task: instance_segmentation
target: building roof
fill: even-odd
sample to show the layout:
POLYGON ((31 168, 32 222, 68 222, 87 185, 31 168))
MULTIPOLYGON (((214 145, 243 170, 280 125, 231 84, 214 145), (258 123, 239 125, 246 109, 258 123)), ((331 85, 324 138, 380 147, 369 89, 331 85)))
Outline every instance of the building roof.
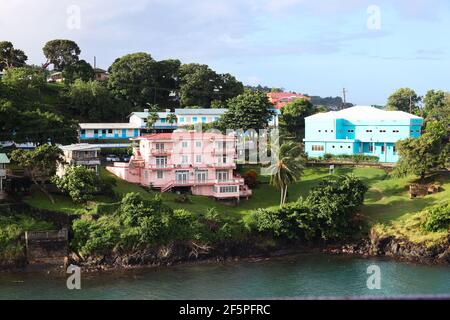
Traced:
POLYGON ((203 108, 199 109, 193 108, 185 108, 183 109, 175 109, 175 114, 180 115, 221 115, 225 113, 228 109, 222 108, 203 108))
POLYGON ((100 150, 100 148, 98 146, 85 143, 81 143, 79 144, 75 144, 63 146, 59 146, 60 149, 64 151, 91 151, 100 150))
MULTIPOLYGON (((194 108, 181 108, 179 109, 175 109, 175 114, 177 115, 181 115, 185 116, 190 115, 220 115, 224 114, 227 110, 228 109, 220 108, 202 108, 198 109, 194 108)), ((140 118, 145 119, 148 117, 150 112, 134 112, 129 116, 134 115, 140 118)), ((172 112, 157 112, 159 118, 163 118, 168 117, 166 116, 172 112)))
POLYGON ((10 161, 6 154, 4 153, 0 153, 0 163, 3 164, 9 164, 10 162, 10 161))
POLYGON ((192 140, 203 139, 201 140, 208 139, 235 140, 235 136, 229 136, 219 133, 200 132, 184 131, 175 131, 171 133, 158 133, 146 135, 136 138, 138 140, 170 140, 183 139, 192 140))
POLYGON ((80 123, 79 125, 81 129, 135 129, 139 128, 139 126, 135 124, 131 123, 80 123))
POLYGON ((324 113, 318 113, 305 118, 308 119, 337 119, 360 120, 402 120, 419 119, 423 118, 401 111, 388 111, 373 107, 369 106, 356 106, 348 108, 338 111, 332 111, 324 113))
POLYGON ((288 103, 296 99, 310 99, 310 97, 300 94, 289 92, 270 92, 266 94, 272 104, 273 103, 278 110, 288 103))

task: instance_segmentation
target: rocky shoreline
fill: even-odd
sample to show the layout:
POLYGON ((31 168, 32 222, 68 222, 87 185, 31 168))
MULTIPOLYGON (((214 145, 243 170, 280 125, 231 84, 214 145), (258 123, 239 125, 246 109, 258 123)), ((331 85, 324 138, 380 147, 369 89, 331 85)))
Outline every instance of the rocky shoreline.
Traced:
MULTIPOLYGON (((82 267, 84 272, 92 272, 146 268, 186 264, 234 262, 244 260, 257 261, 264 260, 279 256, 304 253, 319 253, 351 255, 366 257, 385 257, 397 260, 425 264, 439 264, 450 265, 450 233, 445 243, 429 247, 422 244, 417 244, 406 240, 393 237, 380 237, 372 232, 369 237, 353 243, 318 245, 299 243, 280 243, 276 245, 265 246, 251 241, 239 242, 228 242, 215 247, 203 247, 190 243, 179 243, 162 246, 156 246, 145 250, 141 250, 129 253, 114 253, 104 256, 98 256, 80 257, 73 253, 64 261, 64 265, 73 264, 82 267)), ((58 264, 35 266, 37 265, 25 265, 22 260, 20 265, 15 264, 3 269, 7 271, 28 270, 41 270, 49 272, 59 272, 64 271, 63 263, 58 264)))
POLYGON ((386 257, 398 260, 426 264, 439 264, 450 265, 450 233, 449 235, 444 243, 438 245, 428 246, 411 242, 406 239, 393 237, 394 236, 382 237, 378 236, 375 232, 371 232, 370 236, 354 244, 345 244, 337 247, 335 246, 327 248, 327 253, 344 254, 349 254, 374 257, 386 257))

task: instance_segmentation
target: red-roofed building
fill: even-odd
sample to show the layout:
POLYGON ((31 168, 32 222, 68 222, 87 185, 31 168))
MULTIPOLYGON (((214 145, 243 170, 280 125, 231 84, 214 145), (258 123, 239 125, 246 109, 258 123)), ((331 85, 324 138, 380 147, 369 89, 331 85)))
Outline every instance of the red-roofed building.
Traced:
POLYGON ((280 109, 286 105, 288 103, 296 99, 305 99, 310 100, 310 97, 306 96, 302 94, 298 94, 289 92, 269 92, 271 93, 267 93, 267 94, 269 101, 273 103, 276 109, 280 109))

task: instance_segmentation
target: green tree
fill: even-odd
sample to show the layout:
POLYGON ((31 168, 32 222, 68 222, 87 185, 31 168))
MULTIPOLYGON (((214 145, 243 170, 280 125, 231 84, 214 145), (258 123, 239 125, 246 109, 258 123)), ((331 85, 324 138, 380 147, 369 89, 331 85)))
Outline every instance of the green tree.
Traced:
POLYGON ((304 137, 305 123, 305 117, 312 115, 316 112, 315 107, 306 99, 296 99, 287 104, 281 109, 280 128, 287 133, 292 134, 296 140, 300 141, 304 137))
POLYGON ((78 62, 81 51, 77 44, 73 40, 59 39, 48 41, 43 48, 43 53, 47 60, 43 65, 43 69, 45 69, 51 64, 53 64, 55 70, 59 71, 63 71, 66 67, 74 64, 78 62))
POLYGON ((415 114, 419 112, 419 108, 418 104, 421 100, 421 97, 417 95, 415 91, 409 88, 400 88, 391 95, 389 97, 387 102, 386 109, 392 111, 402 111, 415 114))
POLYGON ((127 100, 133 103, 134 106, 143 106, 147 103, 154 102, 156 82, 153 75, 156 63, 150 54, 140 52, 138 53, 128 54, 116 60, 110 68, 110 75, 108 85, 114 94, 119 97, 127 100))
POLYGON ((424 116, 427 120, 441 120, 450 118, 450 97, 449 99, 450 94, 446 92, 439 90, 437 91, 433 90, 429 90, 426 94, 423 100, 424 104, 423 110, 424 116))
POLYGON ((64 97, 65 106, 66 104, 70 112, 71 116, 85 122, 108 121, 116 121, 127 116, 132 111, 132 106, 125 101, 116 99, 108 89, 102 83, 95 81, 82 81, 81 79, 77 79, 74 83, 70 84, 64 97))
POLYGON ((46 85, 46 80, 43 74, 39 71, 34 68, 29 66, 19 67, 7 69, 2 79, 3 83, 14 88, 16 90, 20 91, 20 95, 26 93, 27 97, 31 95, 30 90, 34 95, 30 98, 36 99, 40 89, 41 91, 46 85))
POLYGON ((190 64, 182 64, 179 70, 179 90, 180 102, 182 106, 191 106, 195 105, 205 107, 209 107, 212 101, 216 100, 218 91, 219 75, 208 67, 207 65, 203 65, 192 63, 190 64))
POLYGON ((47 144, 39 146, 32 150, 24 150, 20 149, 14 150, 11 154, 11 159, 20 167, 25 170, 26 174, 30 177, 34 184, 49 198, 53 204, 54 200, 52 196, 47 190, 44 183, 54 175, 56 171, 57 165, 63 162, 62 154, 62 150, 55 146, 51 146, 47 144))
POLYGON ((418 138, 410 138, 397 142, 398 151, 400 158, 393 173, 397 176, 415 175, 420 177, 423 182, 426 175, 432 171, 439 168, 444 168, 449 165, 450 150, 449 145, 448 138, 450 134, 448 121, 431 121, 427 123, 424 134, 418 138))
POLYGON ((74 202, 79 203, 84 203, 88 201, 93 199, 94 194, 99 191, 100 181, 98 176, 95 171, 84 166, 70 166, 66 168, 65 173, 63 177, 54 176, 53 181, 58 188, 62 191, 66 193, 71 197, 74 202))
POLYGON ((317 234, 323 239, 338 239, 356 232, 359 225, 354 217, 363 203, 365 194, 369 188, 357 177, 353 175, 342 175, 340 176, 331 176, 320 181, 316 187, 312 188, 306 199, 306 205, 310 210, 310 216, 302 221, 310 230, 315 229, 317 234))
POLYGON ((76 62, 65 67, 63 73, 63 77, 66 84, 72 83, 76 80, 79 79, 86 82, 94 79, 94 74, 95 76, 94 70, 90 64, 84 60, 80 60, 76 62))
POLYGON ((305 164, 305 158, 299 145, 294 142, 286 142, 279 147, 279 150, 275 150, 275 156, 276 162, 269 167, 269 172, 271 172, 270 183, 280 189, 280 207, 286 203, 287 193, 289 185, 299 180, 303 172, 305 164))
POLYGON ((254 92, 249 90, 236 97, 227 101, 228 110, 222 117, 220 121, 220 127, 228 129, 241 129, 245 131, 252 129, 257 130, 267 128, 269 120, 274 116, 273 107, 264 92, 254 92))
POLYGON ((16 67, 21 67, 25 66, 25 64, 28 58, 23 51, 19 49, 15 49, 12 43, 8 41, 0 41, 0 71, 11 68, 16 67))
POLYGON ((147 127, 148 129, 152 129, 154 125, 159 119, 158 112, 154 110, 151 110, 147 118, 147 127))

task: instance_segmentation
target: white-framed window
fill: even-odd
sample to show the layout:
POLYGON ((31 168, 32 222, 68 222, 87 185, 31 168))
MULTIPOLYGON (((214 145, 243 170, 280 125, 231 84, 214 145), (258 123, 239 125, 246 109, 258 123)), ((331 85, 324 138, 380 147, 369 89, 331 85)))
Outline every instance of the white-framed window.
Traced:
POLYGON ((201 163, 202 161, 202 156, 200 155, 196 155, 196 163, 201 163))
POLYGON ((160 170, 158 171, 157 172, 157 179, 163 179, 164 177, 164 172, 160 170))
POLYGON ((145 180, 148 180, 148 171, 146 170, 145 169, 144 174, 145 180))
POLYGON ((224 193, 236 193, 238 191, 238 187, 236 186, 218 186, 220 187, 215 187, 215 192, 224 193))
POLYGON ((197 141, 196 140, 195 145, 197 148, 201 148, 202 146, 202 142, 201 141, 197 141))
POLYGON ((182 147, 183 148, 187 148, 188 146, 188 141, 182 141, 181 145, 182 147))
POLYGON ((167 165, 167 157, 156 157, 156 166, 159 167, 166 167, 167 165))
POLYGON ((188 155, 183 155, 182 154, 181 159, 182 164, 187 164, 189 160, 189 159, 188 155))
POLYGON ((155 147, 157 151, 158 150, 164 150, 164 143, 156 143, 155 147))

